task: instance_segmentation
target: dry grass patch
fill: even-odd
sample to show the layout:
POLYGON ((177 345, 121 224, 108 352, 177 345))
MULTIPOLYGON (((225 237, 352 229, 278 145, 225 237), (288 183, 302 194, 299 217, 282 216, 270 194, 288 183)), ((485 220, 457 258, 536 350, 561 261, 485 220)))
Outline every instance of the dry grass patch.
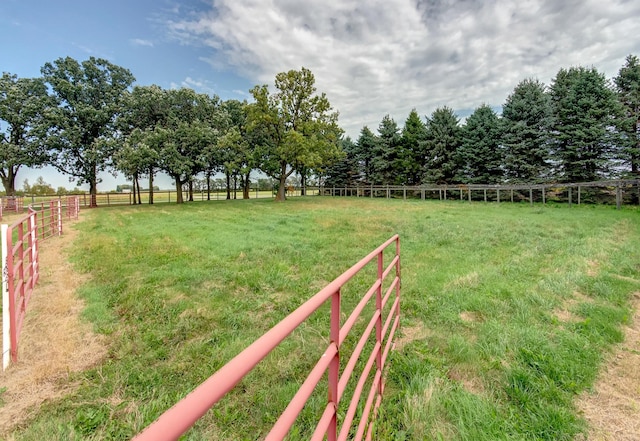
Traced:
POLYGON ((91 325, 79 319, 85 304, 75 294, 77 288, 85 281, 85 277, 75 272, 67 260, 67 249, 76 237, 76 231, 67 227, 65 235, 40 242, 41 275, 30 301, 21 335, 19 350, 19 361, 0 375, 0 388, 7 388, 2 395, 3 404, 0 408, 0 436, 29 417, 43 402, 68 394, 76 385, 66 382, 70 373, 84 370, 98 363, 106 354, 106 345, 103 337, 93 333, 91 325))
POLYGON ((484 383, 477 375, 476 369, 472 366, 460 365, 455 365, 447 373, 448 378, 456 382, 460 383, 467 392, 477 395, 483 395, 485 391, 484 383))
POLYGON ((631 324, 625 328, 625 341, 619 345, 610 358, 594 387, 592 392, 583 393, 578 401, 578 406, 590 425, 589 440, 596 441, 637 441, 640 437, 640 365, 640 292, 635 292, 633 300, 633 306, 635 313, 631 324))
POLYGON ((576 305, 583 303, 592 303, 593 299, 577 291, 575 291, 572 296, 563 303, 561 307, 553 311, 553 316, 557 318, 560 322, 569 323, 581 322, 582 318, 571 311, 576 307, 576 305))
POLYGON ((459 277, 458 277, 450 282, 445 286, 445 289, 459 288, 475 288, 479 286, 480 282, 480 275, 476 272, 472 272, 459 277))
POLYGON ((401 335, 395 339, 394 345, 396 350, 400 351, 408 344, 414 341, 423 340, 433 335, 433 331, 425 326, 423 323, 419 323, 413 326, 403 326, 399 328, 401 335))
POLYGON ((478 323, 483 321, 484 320, 482 314, 479 313, 474 311, 464 311, 460 313, 460 318, 463 322, 470 323, 478 323))

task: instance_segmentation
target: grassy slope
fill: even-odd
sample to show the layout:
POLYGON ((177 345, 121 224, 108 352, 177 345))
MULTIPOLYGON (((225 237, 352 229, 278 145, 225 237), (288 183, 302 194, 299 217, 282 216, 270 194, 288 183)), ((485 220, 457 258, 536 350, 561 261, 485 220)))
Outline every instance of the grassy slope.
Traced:
MULTIPOLYGON (((81 290, 88 303, 86 317, 113 341, 110 354, 103 364, 73 379, 82 385, 73 396, 45 406, 26 427, 14 434, 16 439, 128 439, 303 301, 395 232, 401 234, 403 275, 403 341, 392 357, 382 419, 377 423, 378 439, 570 439, 585 429, 572 404, 576 393, 591 386, 604 351, 622 338, 620 327, 628 318, 627 300, 639 283, 616 276, 636 277, 640 264, 640 215, 635 209, 616 211, 609 207, 532 207, 525 205, 354 199, 308 198, 277 204, 267 201, 237 201, 92 210, 83 224, 74 259, 80 269, 91 273, 94 279, 81 290)), ((315 356, 313 346, 326 338, 322 318, 317 318, 199 423, 188 439, 260 439, 315 356), (293 360, 286 358, 287 351, 297 353, 293 360)), ((310 409, 302 415, 300 438, 314 416, 310 409)))

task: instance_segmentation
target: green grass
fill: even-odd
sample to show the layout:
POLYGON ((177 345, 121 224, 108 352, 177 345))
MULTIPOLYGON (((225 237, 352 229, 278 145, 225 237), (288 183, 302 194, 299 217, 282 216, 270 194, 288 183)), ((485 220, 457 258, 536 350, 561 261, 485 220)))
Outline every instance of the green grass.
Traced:
MULTIPOLYGON (((280 204, 269 201, 237 201, 99 209, 86 212, 72 258, 77 268, 93 277, 80 291, 87 302, 85 314, 97 331, 109 335, 110 353, 101 365, 69 378, 81 386, 69 396, 47 404, 12 435, 17 439, 127 439, 131 437, 291 311, 394 233, 400 233, 402 248, 402 344, 390 356, 387 386, 375 439, 494 440, 572 439, 587 427, 573 406, 577 394, 592 387, 605 353, 623 337, 621 326, 629 320, 629 295, 640 288, 640 213, 631 207, 619 211, 602 206, 547 207, 511 204, 324 198, 298 198, 280 204), (572 319, 564 319, 557 312, 567 311, 572 319)), ((327 337, 327 318, 321 313, 316 315, 198 423, 185 439, 261 439, 287 403, 327 337)), ((289 439, 306 439, 326 394, 320 387, 289 439)), ((346 293, 352 304, 364 281, 357 279, 346 293)))

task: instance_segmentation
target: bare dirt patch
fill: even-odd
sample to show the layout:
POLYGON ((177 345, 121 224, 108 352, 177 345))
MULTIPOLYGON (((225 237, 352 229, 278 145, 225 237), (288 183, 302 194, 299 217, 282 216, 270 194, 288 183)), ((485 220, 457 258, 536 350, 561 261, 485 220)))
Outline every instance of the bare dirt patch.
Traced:
POLYGON ((43 402, 65 395, 72 391, 75 386, 67 381, 70 373, 84 370, 96 364, 106 355, 106 345, 102 336, 93 333, 90 325, 79 318, 84 305, 83 301, 76 296, 76 291, 86 277, 76 273, 68 262, 68 249, 78 233, 71 227, 67 227, 63 236, 40 241, 40 278, 29 303, 19 343, 19 361, 0 374, 0 390, 5 390, 0 397, 0 437, 32 415, 43 402))
POLYGON ((590 426, 588 439, 594 441, 637 441, 640 437, 640 292, 635 292, 633 300, 633 308, 635 312, 630 326, 625 328, 625 341, 616 348, 595 385, 593 391, 582 394, 577 404, 590 426))

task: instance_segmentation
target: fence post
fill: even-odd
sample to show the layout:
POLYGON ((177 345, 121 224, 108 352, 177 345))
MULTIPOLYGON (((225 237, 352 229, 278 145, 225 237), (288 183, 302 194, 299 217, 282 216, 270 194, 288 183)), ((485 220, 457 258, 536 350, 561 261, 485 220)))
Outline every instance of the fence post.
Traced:
POLYGON ((2 352, 3 372, 7 368, 10 362, 11 341, 10 338, 10 313, 9 300, 8 265, 7 261, 8 255, 8 246, 7 242, 8 224, 2 224, 0 229, 2 237, 1 240, 1 256, 2 260, 1 264, 2 280, 2 308, 3 330, 2 352))
POLYGON ((544 206, 546 202, 546 196, 545 187, 543 184, 542 189, 542 202, 544 206))
POLYGON ((616 208, 619 210, 621 207, 621 201, 622 197, 620 184, 618 181, 616 184, 616 208))
POLYGON ((568 190, 568 204, 570 208, 572 205, 572 187, 569 187, 568 190))

